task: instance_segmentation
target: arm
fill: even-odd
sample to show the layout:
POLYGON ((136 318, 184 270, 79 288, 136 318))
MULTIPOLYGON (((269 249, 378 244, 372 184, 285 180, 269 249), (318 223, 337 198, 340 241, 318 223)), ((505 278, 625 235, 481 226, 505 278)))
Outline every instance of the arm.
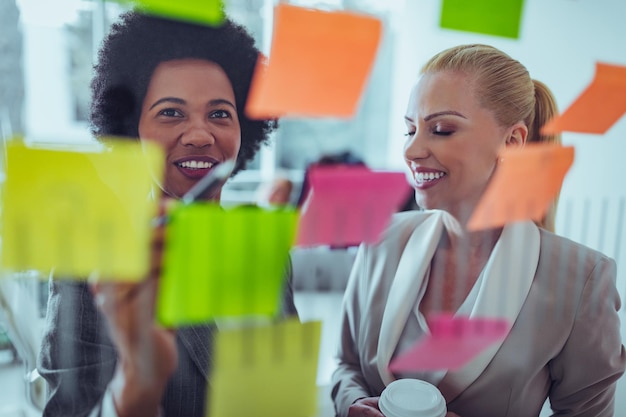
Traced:
MULTIPOLYGON (((337 415, 343 417, 348 416, 348 408, 357 401, 370 396, 367 383, 361 369, 361 362, 359 352, 359 339, 360 321, 362 310, 362 304, 359 291, 367 277, 368 269, 365 262, 366 254, 365 246, 361 246, 357 253, 352 271, 345 290, 341 314, 339 345, 337 355, 338 365, 332 377, 332 390, 331 395, 334 402, 337 415)), ((364 405, 371 405, 369 399, 364 405)))
POLYGON ((616 274, 616 265, 612 259, 602 257, 595 265, 586 281, 577 310, 573 328, 563 349, 556 358, 551 361, 550 368, 552 383, 550 394, 551 405, 555 415, 564 415, 574 417, 609 417, 613 416, 616 381, 623 373, 626 365, 626 355, 621 341, 619 316, 620 300, 615 284, 616 274))
POLYGON ((152 243, 152 256, 149 277, 138 283, 105 282, 97 284, 90 288, 85 282, 52 281, 47 316, 48 324, 40 356, 40 372, 50 385, 50 397, 45 411, 45 416, 86 416, 111 415, 141 417, 153 417, 159 414, 161 400, 168 380, 176 368, 178 359, 174 332, 159 326, 153 319, 163 243, 163 228, 157 228, 152 243))

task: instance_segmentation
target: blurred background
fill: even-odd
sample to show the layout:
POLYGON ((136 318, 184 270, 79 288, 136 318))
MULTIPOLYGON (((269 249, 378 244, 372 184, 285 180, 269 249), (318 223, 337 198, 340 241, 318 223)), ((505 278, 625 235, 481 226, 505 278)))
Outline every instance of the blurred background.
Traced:
MULTIPOLYGON (((423 63, 439 50, 462 43, 485 43, 500 48, 526 65, 532 76, 544 82, 553 90, 561 110, 566 109, 593 79, 596 61, 626 66, 626 2, 619 0, 525 0, 519 40, 444 29, 439 28, 440 0, 351 0, 317 1, 291 0, 290 4, 333 10, 347 10, 376 16, 383 21, 384 32, 374 67, 356 115, 351 120, 290 118, 281 120, 270 146, 265 147, 249 169, 240 173, 228 183, 223 194, 224 204, 256 202, 260 188, 277 177, 289 178, 294 184, 290 198, 295 204, 306 166, 324 155, 349 152, 374 169, 404 170, 402 155, 405 129, 403 118, 410 90, 423 63)), ((97 0, 0 0, 0 132, 5 139, 14 134, 23 134, 27 141, 60 145, 79 146, 93 142, 88 129, 89 84, 96 51, 109 26, 124 9, 116 3, 97 0)), ((618 285, 622 298, 626 300, 626 245, 622 244, 626 226, 626 162, 626 117, 622 117, 605 135, 563 134, 564 143, 576 147, 575 162, 564 183, 557 215, 557 232, 605 253, 616 259, 618 266, 618 285)), ((328 383, 333 363, 332 355, 336 332, 329 312, 337 311, 354 252, 332 253, 321 249, 293 255, 302 318, 320 318, 324 320, 319 380, 321 386, 328 383)), ((9 406, 23 396, 32 368, 33 357, 21 358, 8 338, 6 316, 0 315, 0 414, 15 415, 26 411, 9 406)), ((278 0, 225 0, 227 12, 251 31, 262 51, 269 55, 272 32, 273 7, 278 0)), ((45 299, 45 288, 31 283, 28 291, 41 318, 45 299)), ((626 415, 626 387, 620 382, 616 415, 626 415)), ((28 302, 19 301, 20 308, 27 309, 28 302)))

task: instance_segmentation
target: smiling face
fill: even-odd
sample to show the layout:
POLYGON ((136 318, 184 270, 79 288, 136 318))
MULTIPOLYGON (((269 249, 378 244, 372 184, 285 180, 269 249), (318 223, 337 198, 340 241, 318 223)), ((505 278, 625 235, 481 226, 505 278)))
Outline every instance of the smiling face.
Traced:
POLYGON ((518 134, 523 134, 524 127, 517 125, 507 128, 500 126, 491 111, 480 106, 475 94, 475 84, 471 77, 461 73, 445 71, 424 74, 411 93, 406 116, 408 138, 405 148, 405 160, 414 177, 417 203, 421 208, 446 210, 461 220, 467 217, 479 200, 496 166, 498 153, 507 142, 514 141, 518 134))
MULTIPOLYGON (((153 74, 143 103, 139 124, 139 135, 141 139, 157 142, 165 149, 166 158, 163 191, 172 197, 180 198, 201 178, 209 172, 218 164, 228 159, 235 159, 238 155, 241 143, 241 132, 233 89, 225 72, 216 64, 208 61, 196 59, 184 59, 164 62, 158 65, 153 74)), ((206 198, 219 201, 221 189, 206 198)))

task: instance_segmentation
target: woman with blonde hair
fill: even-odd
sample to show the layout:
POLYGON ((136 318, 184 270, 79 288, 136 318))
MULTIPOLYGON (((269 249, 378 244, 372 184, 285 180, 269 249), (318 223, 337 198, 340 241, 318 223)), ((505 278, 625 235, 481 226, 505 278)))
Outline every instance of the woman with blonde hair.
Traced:
POLYGON ((556 416, 613 416, 615 384, 624 371, 626 359, 620 336, 620 299, 615 286, 616 268, 615 261, 600 253, 552 233, 554 209, 540 222, 518 222, 487 230, 467 231, 467 224, 497 167, 499 154, 503 147, 522 147, 531 142, 559 142, 559 136, 541 136, 540 127, 557 112, 553 96, 545 85, 532 79, 523 65, 498 49, 484 45, 464 45, 448 49, 434 56, 425 66, 411 94, 405 118, 408 131, 404 157, 413 176, 416 202, 422 210, 397 214, 379 244, 360 246, 344 298, 337 369, 333 376, 333 398, 338 416, 382 416, 377 400, 387 385, 399 378, 417 378, 437 386, 446 399, 449 416, 474 417, 497 416, 520 417, 538 416, 547 398, 556 416), (427 319, 438 313, 504 319, 511 325, 506 336, 459 369, 451 370, 390 372, 389 363, 430 332, 427 319))

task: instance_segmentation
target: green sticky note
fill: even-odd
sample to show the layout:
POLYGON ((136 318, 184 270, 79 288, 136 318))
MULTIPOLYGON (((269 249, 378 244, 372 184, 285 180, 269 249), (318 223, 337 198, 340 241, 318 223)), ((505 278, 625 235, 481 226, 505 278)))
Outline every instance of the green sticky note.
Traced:
POLYGON ((445 28, 487 34, 517 39, 519 36, 520 24, 524 0, 443 0, 440 27, 445 28))
POLYGON ((195 203, 175 207, 171 213, 166 232, 162 274, 157 303, 157 312, 160 322, 168 326, 205 322, 220 317, 245 316, 274 316, 279 309, 289 251, 294 241, 298 215, 296 210, 287 208, 274 210, 267 210, 252 206, 224 209, 213 203, 195 203))
POLYGON ((148 142, 143 145, 133 139, 117 143, 109 149, 86 152, 31 148, 13 141, 7 147, 6 181, 3 188, 0 222, 2 240, 1 267, 13 270, 34 269, 44 271, 55 270, 55 275, 84 278, 95 271, 103 279, 134 281, 144 278, 148 271, 150 262, 151 221, 157 212, 157 203, 149 197, 155 180, 161 179, 164 164, 161 148, 148 142))
POLYGON ((145 13, 173 19, 186 21, 194 23, 210 25, 218 25, 223 22, 224 18, 223 0, 115 0, 123 4, 131 4, 138 10, 145 13))
POLYGON ((296 320, 289 320, 284 322, 267 326, 250 327, 221 331, 216 335, 214 350, 214 363, 208 397, 207 415, 213 417, 252 416, 295 417, 307 417, 316 415, 317 391, 316 382, 321 326, 320 321, 314 322, 300 323, 296 320))

